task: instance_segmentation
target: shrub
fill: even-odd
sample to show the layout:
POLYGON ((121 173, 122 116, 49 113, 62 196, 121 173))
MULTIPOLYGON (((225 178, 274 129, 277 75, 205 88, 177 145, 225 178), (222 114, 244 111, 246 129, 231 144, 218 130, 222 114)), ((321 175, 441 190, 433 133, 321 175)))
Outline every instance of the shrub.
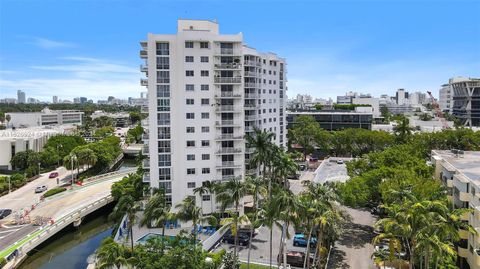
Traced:
POLYGON ((44 198, 49 197, 62 192, 66 191, 66 188, 64 187, 56 187, 58 188, 51 189, 46 192, 43 196, 44 198))

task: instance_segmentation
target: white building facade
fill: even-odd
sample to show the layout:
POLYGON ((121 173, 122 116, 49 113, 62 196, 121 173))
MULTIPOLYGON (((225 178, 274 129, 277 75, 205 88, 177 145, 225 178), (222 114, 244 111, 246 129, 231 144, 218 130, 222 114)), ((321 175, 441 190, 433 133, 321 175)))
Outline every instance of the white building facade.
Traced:
MULTIPOLYGON (((187 196, 194 196, 193 189, 202 185, 206 181, 224 181, 235 177, 244 178, 246 174, 254 172, 247 164, 252 150, 246 147, 244 136, 252 132, 255 127, 275 134, 273 142, 280 146, 286 146, 285 94, 286 90, 286 61, 272 53, 261 53, 252 48, 245 46, 242 34, 226 35, 219 34, 219 27, 216 22, 200 20, 179 20, 177 34, 165 35, 148 34, 148 40, 141 42, 140 56, 146 63, 139 68, 147 75, 148 79, 141 79, 141 85, 148 88, 148 108, 149 116, 148 153, 149 159, 144 162, 144 168, 149 170, 143 180, 149 182, 151 187, 163 187, 166 191, 167 201, 173 205, 177 204, 187 196)), ((202 198, 204 205, 210 204, 211 196, 206 194, 202 198)), ((216 211, 216 207, 205 206, 204 214, 216 211)), ((200 198, 196 196, 197 205, 201 203, 200 198)))
POLYGON ((439 97, 438 101, 439 107, 443 112, 447 112, 451 113, 452 109, 453 102, 453 98, 451 86, 448 84, 443 84, 439 91, 439 97))
POLYGON ((10 115, 11 118, 8 126, 18 128, 33 127, 51 125, 76 124, 82 125, 84 112, 75 110, 51 110, 45 107, 42 111, 38 112, 18 112, 6 113, 6 115, 10 115))

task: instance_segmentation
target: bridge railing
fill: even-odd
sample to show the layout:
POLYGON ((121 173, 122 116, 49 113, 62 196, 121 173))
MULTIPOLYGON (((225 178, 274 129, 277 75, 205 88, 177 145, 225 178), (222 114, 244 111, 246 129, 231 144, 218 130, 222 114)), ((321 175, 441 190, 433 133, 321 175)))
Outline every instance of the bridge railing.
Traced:
POLYGON ((15 259, 21 258, 24 254, 25 255, 34 248, 53 235, 64 228, 68 225, 78 220, 99 208, 113 201, 115 199, 109 193, 108 195, 88 204, 77 209, 73 212, 67 214, 61 217, 57 220, 50 224, 40 228, 16 242, 7 247, 6 249, 0 252, 2 254, 0 258, 8 257, 15 252, 15 259))
POLYGON ((136 168, 131 168, 133 169, 128 169, 123 171, 119 171, 111 172, 99 175, 85 179, 85 184, 89 183, 92 181, 96 181, 96 180, 112 176, 117 175, 121 175, 123 174, 128 175, 128 174, 136 171, 136 168))

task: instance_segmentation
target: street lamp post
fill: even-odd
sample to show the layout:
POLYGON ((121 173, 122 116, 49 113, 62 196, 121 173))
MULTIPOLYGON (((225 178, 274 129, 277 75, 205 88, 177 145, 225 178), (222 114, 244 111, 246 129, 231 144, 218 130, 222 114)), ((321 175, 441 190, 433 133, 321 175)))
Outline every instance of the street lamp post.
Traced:
POLYGON ((73 164, 74 158, 76 161, 76 156, 72 154, 71 157, 71 182, 72 180, 71 185, 73 188, 74 178, 74 168, 73 164))
POLYGON ((56 149, 57 147, 57 154, 59 158, 57 161, 57 167, 61 166, 59 164, 60 160, 59 147, 61 148, 64 147, 60 144, 57 144, 56 149))

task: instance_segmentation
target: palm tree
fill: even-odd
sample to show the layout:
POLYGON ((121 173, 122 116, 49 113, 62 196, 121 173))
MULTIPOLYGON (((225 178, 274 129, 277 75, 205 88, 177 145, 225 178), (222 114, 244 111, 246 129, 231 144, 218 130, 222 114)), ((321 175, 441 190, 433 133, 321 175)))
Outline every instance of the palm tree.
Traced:
POLYGON ((105 269, 110 268, 114 266, 119 269, 124 265, 128 265, 129 263, 126 257, 126 252, 124 246, 113 241, 113 239, 109 237, 103 241, 101 245, 97 251, 97 268, 101 269, 105 269))
POLYGON ((268 160, 272 157, 271 155, 271 151, 274 144, 271 142, 274 136, 273 133, 260 130, 261 129, 254 128, 253 135, 248 134, 246 137, 247 142, 247 146, 256 149, 252 155, 250 163, 253 166, 257 166, 258 169, 263 168, 262 175, 264 177, 266 176, 266 172, 268 160))
MULTIPOLYGON (((253 195, 253 216, 252 221, 250 227, 250 238, 253 238, 253 233, 257 222, 257 218, 258 202, 259 195, 261 195, 265 196, 267 189, 266 191, 265 185, 265 181, 263 178, 259 177, 247 177, 245 183, 247 186, 249 194, 253 195)), ((251 241, 250 239, 248 248, 247 269, 251 268, 250 267, 250 256, 251 252, 252 240, 251 241)))
POLYGON ((299 168, 298 164, 292 159, 290 155, 284 152, 280 149, 279 148, 278 154, 274 155, 278 158, 272 158, 272 167, 274 168, 274 172, 273 173, 276 178, 278 178, 278 183, 282 185, 286 188, 288 189, 287 180, 288 176, 294 175, 298 172, 299 168))
POLYGON ((267 199, 257 214, 256 221, 259 224, 264 225, 269 228, 270 232, 269 251, 269 267, 272 268, 272 257, 273 245, 272 243, 273 227, 276 223, 276 221, 278 217, 278 208, 273 200, 274 199, 267 199))
POLYGON ((192 221, 193 225, 194 244, 196 244, 197 232, 197 224, 198 224, 203 220, 201 210, 201 208, 197 207, 195 202, 195 198, 190 196, 189 196, 185 198, 184 198, 181 203, 176 205, 175 208, 179 210, 178 211, 175 215, 175 216, 178 220, 185 221, 192 221))
MULTIPOLYGON (((239 207, 240 205, 240 200, 249 193, 248 185, 238 177, 233 178, 233 179, 220 183, 217 189, 217 199, 221 204, 222 211, 224 211, 229 205, 234 204, 235 212, 240 215, 239 207)), ((237 254, 238 233, 233 236, 235 237, 234 242, 235 245, 234 254, 236 258, 237 254)), ((236 228, 238 225, 238 223, 235 223, 236 228)))
MULTIPOLYGON (((285 267, 287 263, 286 246, 286 239, 290 237, 288 230, 289 230, 289 225, 296 222, 298 218, 297 212, 298 208, 298 201, 296 196, 289 190, 282 187, 274 188, 273 201, 276 206, 279 213, 279 218, 282 222, 282 233, 280 245, 280 252, 283 257, 283 263, 285 267)), ((279 258, 279 260, 279 266, 281 263, 279 258)))
POLYGON ((398 140, 401 142, 406 142, 410 136, 412 132, 412 129, 409 124, 409 120, 407 117, 403 116, 398 120, 396 122, 397 124, 394 129, 396 135, 398 140))
POLYGON ((211 197, 210 196, 210 200, 211 214, 215 213, 214 212, 213 205, 213 201, 216 188, 217 188, 217 184, 215 182, 207 180, 208 181, 204 181, 203 184, 207 190, 211 197))
POLYGON ((193 189, 193 193, 196 194, 198 194, 200 198, 201 206, 202 215, 204 214, 203 211, 203 195, 207 193, 208 193, 208 191, 207 187, 203 184, 202 185, 193 189))
POLYGON ((132 252, 133 252, 134 248, 133 235, 133 227, 135 223, 136 219, 136 214, 139 209, 139 204, 135 201, 134 197, 127 193, 122 195, 119 200, 110 216, 113 220, 118 220, 122 219, 125 214, 127 218, 127 227, 129 231, 129 234, 126 239, 130 239, 132 252))
MULTIPOLYGON (((241 224, 246 224, 250 223, 250 221, 247 215, 242 215, 240 216, 238 212, 229 211, 225 211, 231 216, 227 218, 223 218, 220 222, 220 223, 223 227, 221 228, 224 229, 230 228, 231 232, 235 237, 234 254, 235 257, 237 257, 236 254, 238 251, 238 245, 237 243, 238 233, 241 224)), ((251 236, 250 239, 252 238, 251 236)))
POLYGON ((155 227, 162 227, 162 237, 164 236, 165 230, 165 222, 173 218, 170 212, 170 207, 166 203, 164 189, 154 189, 152 192, 152 196, 149 198, 144 210, 143 217, 140 222, 140 226, 148 226, 152 225, 155 227))

